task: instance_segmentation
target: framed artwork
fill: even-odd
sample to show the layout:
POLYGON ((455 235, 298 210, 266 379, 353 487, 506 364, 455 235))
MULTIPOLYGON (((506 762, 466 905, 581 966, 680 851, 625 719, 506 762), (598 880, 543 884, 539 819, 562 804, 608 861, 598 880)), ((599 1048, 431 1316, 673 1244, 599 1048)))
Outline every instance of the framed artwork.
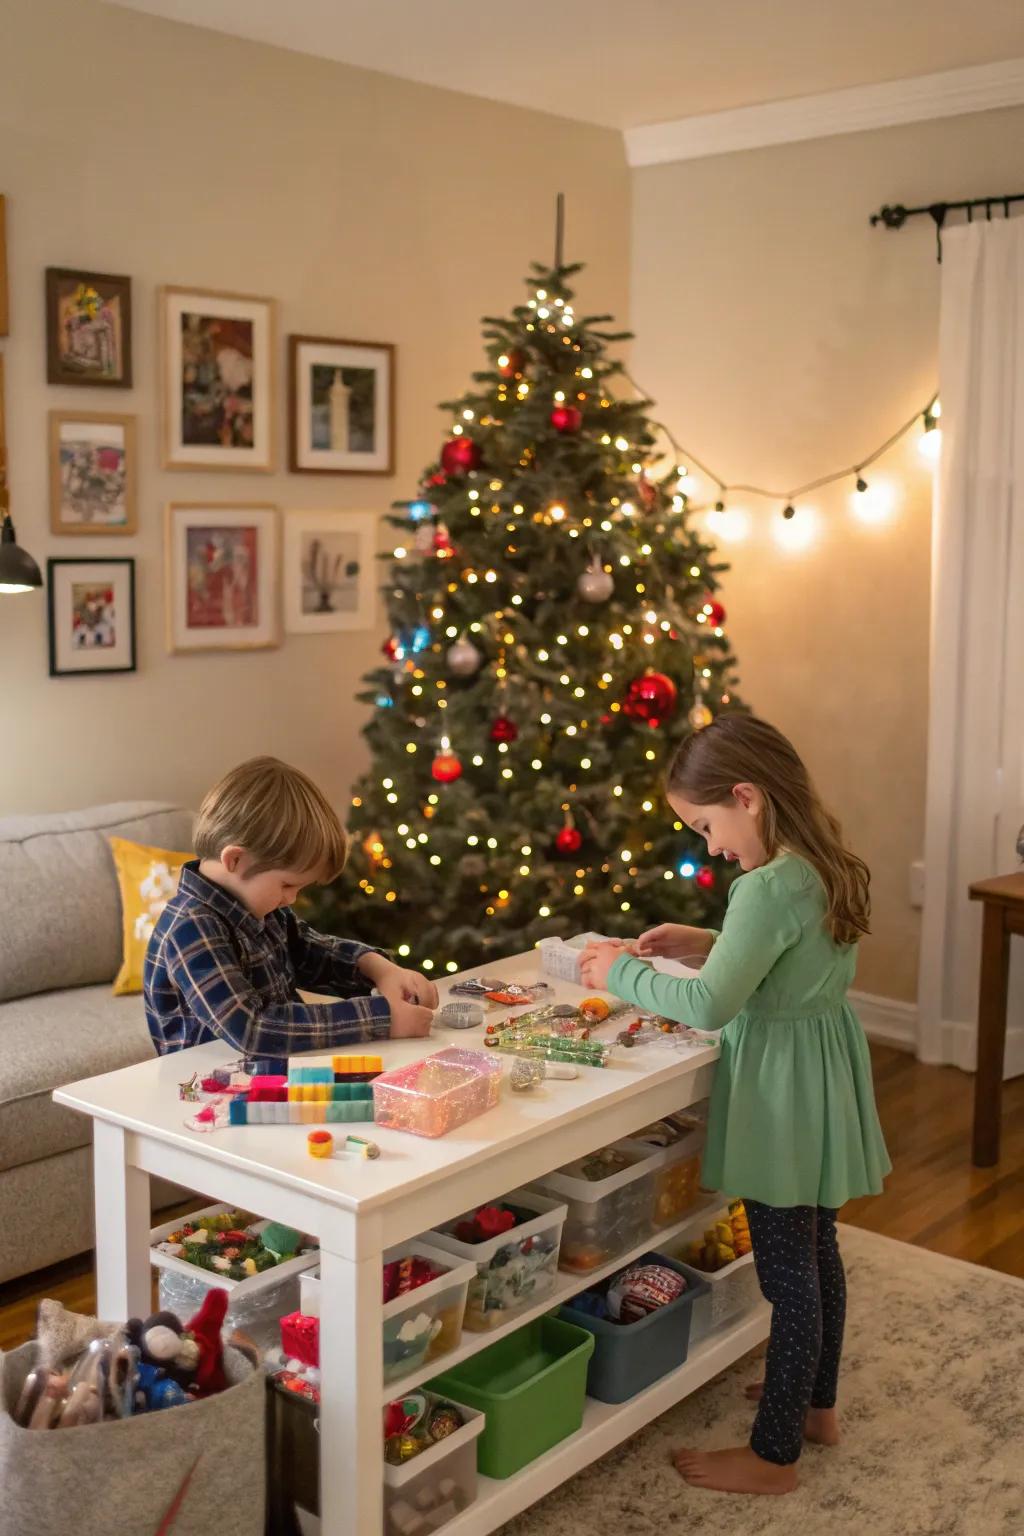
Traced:
POLYGON ((0 194, 0 336, 7 336, 9 328, 9 297, 6 250, 6 202, 4 196, 0 194))
POLYGON ((229 503, 174 503, 166 508, 166 557, 168 649, 175 653, 208 650, 270 648, 280 644, 279 522, 276 506, 229 503))
POLYGON ((293 511, 286 514, 284 534, 284 604, 285 626, 287 633, 321 633, 372 628, 375 621, 376 597, 376 517, 370 513, 331 511, 293 511))
POLYGON ((163 467, 171 469, 209 469, 269 471, 274 470, 274 302, 268 299, 166 286, 160 294, 163 401, 163 467))
POLYGON ((51 531, 58 535, 97 534, 133 534, 137 531, 136 490, 135 416, 106 413, 50 411, 50 483, 51 531))
POLYGON ((94 560, 51 558, 47 562, 49 669, 51 676, 134 672, 136 668, 135 610, 135 560, 128 558, 94 560))
POLYGON ((394 432, 394 346, 292 335, 289 339, 290 446, 289 467, 294 472, 392 475, 394 432))
POLYGON ((131 278, 49 267, 46 271, 47 379, 50 384, 128 388, 132 387, 131 278))

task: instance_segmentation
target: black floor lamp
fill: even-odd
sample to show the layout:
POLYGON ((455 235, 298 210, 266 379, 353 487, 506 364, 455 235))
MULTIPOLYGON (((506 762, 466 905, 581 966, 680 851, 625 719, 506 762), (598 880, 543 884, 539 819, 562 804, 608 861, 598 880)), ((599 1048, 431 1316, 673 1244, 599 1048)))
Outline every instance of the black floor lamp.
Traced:
POLYGON ((28 592, 42 588, 43 580, 39 566, 26 551, 18 545, 13 524, 10 517, 7 478, 7 465, 4 420, 3 358, 0 354, 0 595, 28 592))

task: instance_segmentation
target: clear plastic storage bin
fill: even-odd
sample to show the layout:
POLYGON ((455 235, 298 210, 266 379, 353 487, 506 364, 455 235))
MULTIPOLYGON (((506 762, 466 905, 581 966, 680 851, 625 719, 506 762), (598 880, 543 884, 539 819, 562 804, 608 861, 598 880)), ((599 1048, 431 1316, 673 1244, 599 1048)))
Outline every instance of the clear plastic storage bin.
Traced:
MULTIPOLYGON (((153 1266, 193 1279, 200 1278, 205 1287, 216 1286, 231 1293, 232 1304, 265 1288, 279 1286, 281 1282, 315 1266, 319 1261, 319 1249, 312 1248, 284 1262, 276 1264, 243 1280, 236 1280, 218 1272, 192 1263, 182 1257, 160 1250, 156 1245, 165 1241, 188 1222, 196 1223, 199 1218, 224 1214, 239 1208, 223 1203, 215 1203, 152 1229, 150 1235, 150 1255, 153 1266)), ((264 1230, 272 1224, 264 1219, 248 1223, 248 1229, 255 1231, 264 1230)))
POLYGON ((585 1275, 643 1241, 652 1229, 656 1156, 652 1149, 636 1142, 617 1142, 543 1177, 530 1186, 546 1196, 563 1199, 568 1207, 559 1260, 561 1268, 585 1275), (595 1177, 603 1157, 609 1170, 605 1177, 595 1177))
POLYGON ((700 1177, 705 1131, 692 1130, 668 1146, 657 1146, 632 1138, 622 1144, 644 1150, 650 1160, 651 1178, 651 1222, 658 1229, 673 1225, 696 1206, 701 1196, 700 1177))
POLYGON ((377 1077, 373 1084, 375 1120, 378 1127, 401 1130, 426 1137, 440 1137, 496 1105, 499 1097, 502 1062, 492 1054, 453 1047, 377 1077))
POLYGON ((465 1421, 462 1427, 402 1465, 384 1464, 385 1536, 405 1536, 411 1531, 426 1533, 440 1529, 475 1500, 477 1492, 477 1440, 486 1426, 484 1413, 459 1403, 458 1408, 465 1421))
POLYGON ((698 1298, 694 1308, 691 1332, 691 1344, 698 1342, 726 1324, 734 1322, 751 1312, 762 1299, 751 1252, 715 1272, 697 1271, 708 1284, 708 1293, 698 1298))
POLYGON ((583 985, 580 971, 580 961, 583 951, 589 944, 601 942, 603 936, 595 933, 587 933, 567 940, 556 937, 542 938, 537 945, 542 970, 545 974, 579 985, 583 985))
POLYGON ((474 1266, 475 1273, 469 1287, 464 1324, 471 1331, 484 1332, 503 1324, 518 1312, 542 1299, 553 1287, 557 1273, 559 1248, 567 1206, 529 1190, 518 1190, 496 1203, 512 1208, 522 1218, 515 1227, 481 1243, 467 1243, 453 1236, 455 1227, 473 1213, 456 1219, 427 1234, 431 1244, 474 1266))

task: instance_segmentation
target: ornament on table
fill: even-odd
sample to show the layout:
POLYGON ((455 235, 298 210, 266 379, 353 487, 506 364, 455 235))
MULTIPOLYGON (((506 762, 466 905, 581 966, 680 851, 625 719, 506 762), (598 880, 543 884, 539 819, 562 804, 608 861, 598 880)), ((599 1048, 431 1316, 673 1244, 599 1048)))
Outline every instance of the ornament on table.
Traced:
POLYGON ((582 413, 577 406, 567 404, 557 404, 550 413, 550 421, 555 430, 564 435, 574 434, 579 431, 582 423, 582 413))
POLYGON ((499 715, 492 723, 490 731, 490 738, 493 742, 512 744, 518 739, 519 730, 517 725, 509 716, 499 715))
POLYGON ((435 781, 445 784, 452 783, 461 777, 463 770, 462 764, 458 756, 446 747, 433 760, 431 766, 431 774, 435 781))
POLYGON ((484 658, 479 649, 467 638, 461 637, 450 646, 446 654, 446 660, 449 670, 458 676, 468 677, 476 673, 484 658))
POLYGON ((604 603, 610 598, 614 590, 614 581, 612 575, 604 569, 600 559, 595 555, 586 570, 577 578, 577 590, 584 601, 595 604, 604 603))
POLYGON ((702 730, 712 723, 713 717, 712 712, 702 700, 698 700, 689 710, 688 719, 691 726, 695 731, 702 730))
POLYGON ((522 377, 528 362, 527 354, 520 348, 511 348, 498 359, 498 373, 504 379, 513 379, 522 377))
POLYGON ((440 460, 443 470, 449 475, 463 475, 477 469, 481 462, 481 451, 479 445, 471 438, 461 435, 450 439, 443 446, 440 460))
POLYGON ((702 610, 705 614, 709 625, 713 627, 719 627, 724 624, 726 617, 726 611, 723 605, 709 593, 706 593, 702 607, 702 610))
POLYGON ((658 726, 673 713, 677 702, 677 688, 672 679, 662 673, 651 671, 632 681, 628 686, 625 700, 622 707, 625 714, 631 718, 642 720, 654 727, 658 726))
POLYGON ((557 833, 555 839, 556 850, 563 855, 570 856, 578 852, 582 845, 583 839, 573 820, 571 813, 566 811, 564 825, 557 833))
POLYGON ((695 883, 701 888, 707 890, 712 888, 715 884, 715 871, 709 866, 702 866, 697 872, 695 878, 695 883))
POLYGON ((613 1320, 626 1324, 638 1321, 659 1308, 676 1300, 686 1290, 686 1280, 682 1275, 664 1265, 654 1264, 642 1264, 631 1267, 615 1278, 607 1290, 608 1311, 613 1320))

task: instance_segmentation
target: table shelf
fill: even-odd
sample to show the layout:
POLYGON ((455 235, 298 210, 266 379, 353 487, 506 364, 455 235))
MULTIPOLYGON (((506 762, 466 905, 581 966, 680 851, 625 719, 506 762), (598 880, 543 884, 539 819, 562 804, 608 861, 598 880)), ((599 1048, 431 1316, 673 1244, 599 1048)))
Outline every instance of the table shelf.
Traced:
POLYGON ((459 1347, 386 1384, 382 1399, 385 1404, 405 1395, 426 1381, 445 1372, 539 1317, 551 1312, 575 1296, 649 1252, 658 1250, 660 1246, 684 1236, 694 1228, 703 1228, 708 1215, 723 1206, 723 1196, 706 1193, 679 1221, 650 1233, 643 1242, 625 1251, 610 1262, 584 1274, 559 1270, 554 1287, 534 1305, 516 1313, 505 1323, 487 1332, 463 1331, 461 1343, 459 1347))

